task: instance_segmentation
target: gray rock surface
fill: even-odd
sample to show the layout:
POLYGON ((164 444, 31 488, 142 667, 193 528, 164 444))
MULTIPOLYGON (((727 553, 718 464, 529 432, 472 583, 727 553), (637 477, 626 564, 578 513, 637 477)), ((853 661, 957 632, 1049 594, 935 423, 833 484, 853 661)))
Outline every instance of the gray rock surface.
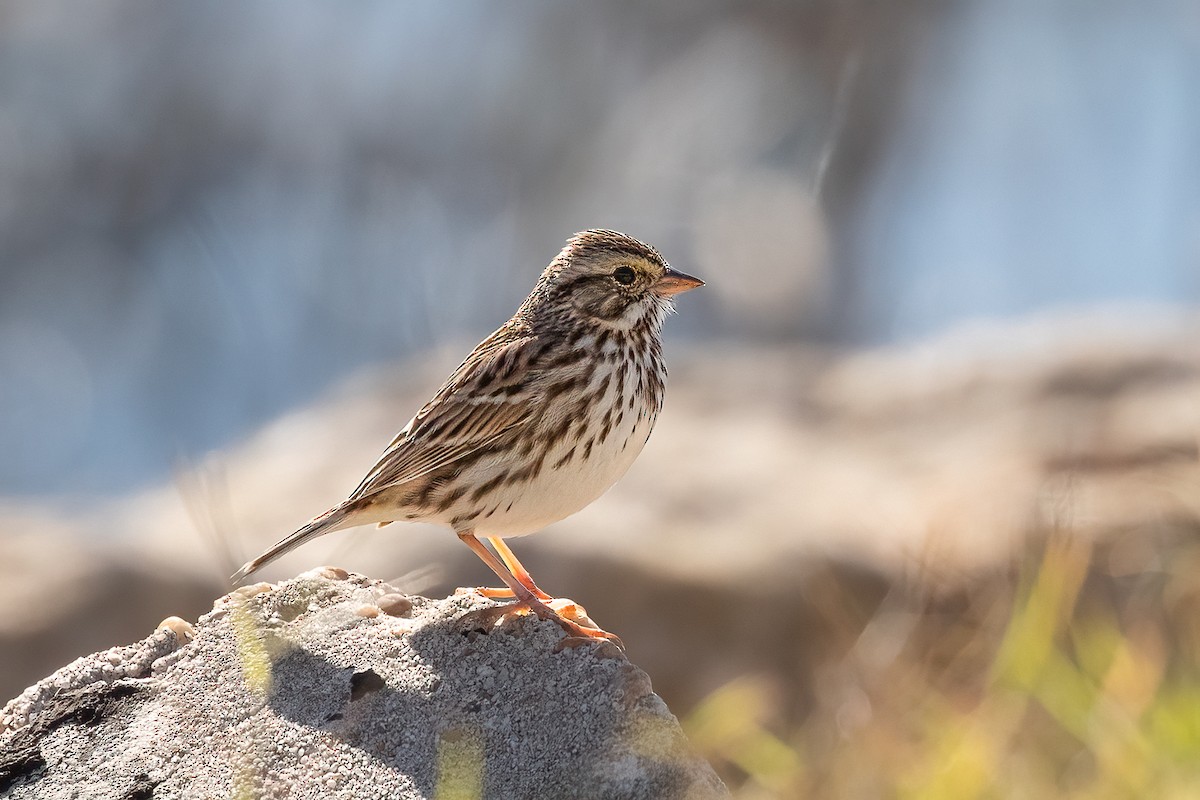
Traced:
POLYGON ((279 584, 245 587, 222 598, 193 628, 178 621, 140 642, 82 658, 27 690, 0 714, 0 795, 9 798, 207 798, 258 797, 405 798, 717 798, 729 795, 710 767, 692 753, 673 715, 652 691, 648 677, 610 643, 570 645, 557 625, 526 616, 496 620, 486 610, 495 605, 471 593, 438 600, 403 596, 386 584, 327 567, 279 584))

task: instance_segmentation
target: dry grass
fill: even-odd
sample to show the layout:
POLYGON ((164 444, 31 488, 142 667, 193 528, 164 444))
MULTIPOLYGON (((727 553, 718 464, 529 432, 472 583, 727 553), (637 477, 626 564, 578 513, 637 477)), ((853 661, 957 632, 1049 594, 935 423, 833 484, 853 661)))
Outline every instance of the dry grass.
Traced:
POLYGON ((1055 798, 1194 797, 1200 778, 1200 551, 1196 530, 1130 531, 1099 547, 1060 532, 1031 547, 1024 563, 984 576, 950 595, 899 587, 890 593, 845 653, 833 654, 820 670, 815 701, 788 720, 780 696, 801 693, 754 676, 741 677, 710 695, 684 721, 692 741, 716 766, 739 799, 784 797, 1055 798))

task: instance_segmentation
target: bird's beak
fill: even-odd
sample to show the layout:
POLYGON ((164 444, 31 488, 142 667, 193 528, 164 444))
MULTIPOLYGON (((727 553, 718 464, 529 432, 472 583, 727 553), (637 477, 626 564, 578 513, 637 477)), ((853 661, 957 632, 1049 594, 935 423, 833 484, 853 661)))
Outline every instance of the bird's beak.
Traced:
POLYGON ((654 294, 665 297, 672 296, 704 285, 704 281, 681 272, 668 268, 661 277, 650 288, 654 294))

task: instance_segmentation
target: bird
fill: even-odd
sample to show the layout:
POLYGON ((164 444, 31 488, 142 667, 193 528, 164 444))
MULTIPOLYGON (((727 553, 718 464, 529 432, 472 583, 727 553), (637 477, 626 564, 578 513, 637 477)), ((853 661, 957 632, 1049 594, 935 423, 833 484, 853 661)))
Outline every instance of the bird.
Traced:
POLYGON ((621 641, 589 620, 587 628, 551 607, 555 598, 541 590, 504 540, 533 533, 588 506, 624 475, 646 444, 662 407, 667 374, 661 347, 661 330, 676 295, 704 285, 704 281, 671 268, 656 248, 625 234, 608 229, 591 229, 572 234, 513 316, 476 347, 391 442, 354 491, 344 500, 249 561, 231 579, 236 583, 282 555, 326 533, 362 525, 409 521, 446 524, 506 584, 504 589, 479 589, 486 597, 512 597, 511 609, 555 621, 572 637, 621 641))

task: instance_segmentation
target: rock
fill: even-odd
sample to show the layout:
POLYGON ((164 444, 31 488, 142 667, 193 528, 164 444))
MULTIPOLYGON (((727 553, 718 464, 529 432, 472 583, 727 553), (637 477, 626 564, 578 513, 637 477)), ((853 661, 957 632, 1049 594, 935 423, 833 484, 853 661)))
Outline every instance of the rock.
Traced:
POLYGON ((222 598, 194 627, 172 619, 144 641, 82 658, 22 693, 0 715, 0 793, 9 798, 151 798, 219 797, 458 798, 717 798, 729 795, 709 766, 692 753, 674 717, 651 689, 649 678, 609 642, 571 646, 558 626, 526 615, 493 622, 492 603, 470 592, 438 600, 398 596, 396 589, 382 582, 326 568, 279 584, 244 587, 222 598), (382 601, 386 608, 375 614, 361 613, 382 601))

